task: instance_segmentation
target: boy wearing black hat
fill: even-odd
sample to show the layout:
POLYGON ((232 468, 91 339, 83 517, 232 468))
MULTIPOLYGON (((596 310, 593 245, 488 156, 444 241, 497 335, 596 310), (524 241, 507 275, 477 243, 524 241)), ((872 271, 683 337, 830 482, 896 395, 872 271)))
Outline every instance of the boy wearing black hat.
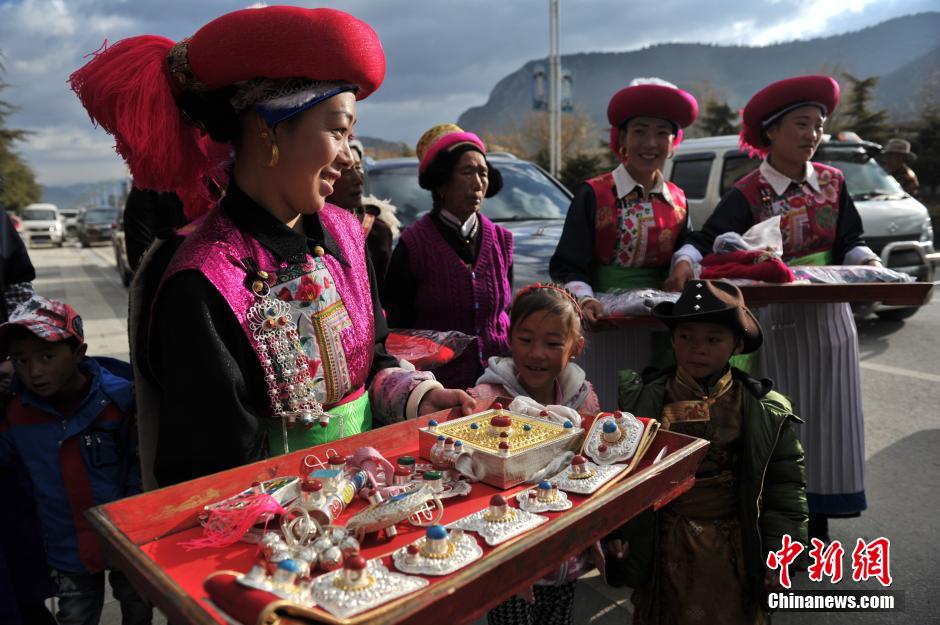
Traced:
POLYGON ((792 424, 799 421, 786 398, 773 390, 770 380, 756 380, 728 364, 733 355, 755 352, 763 342, 760 325, 745 305, 739 288, 725 281, 690 280, 677 302, 661 302, 652 313, 669 327, 678 365, 663 371, 646 371, 642 376, 628 370, 620 373, 620 408, 638 415, 657 417, 664 428, 710 441, 709 449, 696 474, 695 486, 655 514, 644 515, 616 532, 609 545, 607 579, 635 587, 633 598, 639 623, 670 623, 703 622, 731 624, 766 623, 766 592, 777 584, 775 574, 764 565, 768 552, 780 550, 784 534, 805 545, 807 538, 807 509, 803 452, 792 424))
MULTIPOLYGON (((6 323, 0 325, 0 357, 9 357, 13 365, 12 396, 0 421, 0 467, 20 460, 33 483, 49 566, 53 570, 59 609, 55 619, 61 625, 97 625, 103 607, 106 563, 103 547, 84 515, 86 509, 140 492, 140 469, 136 442, 134 388, 132 380, 109 371, 125 364, 112 359, 87 357, 81 317, 67 304, 36 296, 17 308, 6 323)), ((121 571, 111 570, 109 580, 116 599, 121 603, 122 625, 150 625, 153 609, 140 598, 121 571)))

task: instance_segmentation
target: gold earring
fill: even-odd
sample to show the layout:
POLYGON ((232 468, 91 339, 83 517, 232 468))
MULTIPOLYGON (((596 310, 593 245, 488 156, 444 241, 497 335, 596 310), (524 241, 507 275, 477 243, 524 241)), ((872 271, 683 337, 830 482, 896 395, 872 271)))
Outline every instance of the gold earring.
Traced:
POLYGON ((271 149, 271 154, 270 159, 267 165, 268 168, 274 168, 278 164, 279 158, 279 152, 278 148, 276 144, 272 144, 271 149))

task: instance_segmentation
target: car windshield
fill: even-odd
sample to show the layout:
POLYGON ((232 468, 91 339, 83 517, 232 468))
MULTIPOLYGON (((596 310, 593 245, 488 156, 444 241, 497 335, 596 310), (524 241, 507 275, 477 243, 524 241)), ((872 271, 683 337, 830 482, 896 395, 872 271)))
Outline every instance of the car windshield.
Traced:
MULTIPOLYGON (((483 204, 483 213, 494 221, 507 221, 564 219, 570 202, 570 197, 540 170, 532 164, 524 162, 498 162, 497 166, 503 178, 503 188, 496 196, 486 199, 483 204)), ((396 206, 397 216, 405 227, 410 224, 432 208, 431 192, 418 187, 416 164, 408 164, 370 168, 367 174, 368 192, 381 199, 388 199, 396 206)))
POLYGON ((95 209, 93 210, 86 211, 84 219, 86 223, 93 224, 109 224, 113 222, 117 215, 117 209, 95 209))
POLYGON ((56 220, 57 216, 56 211, 49 209, 26 209, 23 214, 23 220, 30 221, 51 221, 56 220))
POLYGON ((838 168, 845 175, 847 188, 853 200, 864 200, 881 198, 896 199, 906 197, 906 194, 897 181, 885 171, 879 163, 863 150, 856 148, 824 148, 819 151, 816 161, 838 168))

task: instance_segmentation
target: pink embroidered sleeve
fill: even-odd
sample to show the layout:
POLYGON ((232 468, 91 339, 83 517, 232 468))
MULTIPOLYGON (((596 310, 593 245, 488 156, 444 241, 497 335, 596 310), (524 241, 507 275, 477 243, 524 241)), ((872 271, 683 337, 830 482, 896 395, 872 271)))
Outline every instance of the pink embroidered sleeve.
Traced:
POLYGON ((468 393, 475 399, 481 399, 499 396, 512 397, 512 394, 507 391, 502 385, 483 383, 468 389, 468 393))
POLYGON ((425 371, 412 371, 396 367, 383 369, 377 373, 369 387, 370 401, 374 419, 381 424, 389 424, 405 420, 406 416, 406 407, 409 397, 418 386, 425 382, 433 382, 435 378, 433 373, 425 371))
POLYGON ((580 412, 590 414, 595 414, 601 411, 601 408, 599 404, 599 399, 594 389, 593 385, 589 382, 587 382, 589 389, 589 391, 582 403, 576 409, 580 412))

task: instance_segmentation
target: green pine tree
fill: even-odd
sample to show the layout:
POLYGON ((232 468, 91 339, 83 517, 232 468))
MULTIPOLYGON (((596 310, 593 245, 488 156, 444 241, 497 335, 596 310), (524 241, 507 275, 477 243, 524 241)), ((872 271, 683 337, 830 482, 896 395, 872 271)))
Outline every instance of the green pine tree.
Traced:
POLYGON ((845 117, 842 121, 843 129, 853 131, 859 135, 862 139, 884 144, 891 136, 891 131, 888 121, 888 112, 884 110, 871 110, 873 95, 879 81, 879 76, 860 78, 846 72, 842 75, 849 81, 849 93, 844 111, 845 117))
POLYGON ((697 124, 703 136, 719 136, 724 135, 737 134, 738 130, 737 124, 738 118, 738 114, 725 102, 720 102, 714 99, 709 99, 705 104, 702 114, 699 118, 697 124))
MULTIPOLYGON (((10 211, 17 212, 28 204, 38 201, 41 196, 41 188, 36 182, 34 173, 14 149, 14 142, 23 140, 28 135, 27 131, 8 128, 6 124, 8 117, 18 108, 4 100, 0 100, 0 205, 10 211)), ((6 82, 0 79, 0 92, 9 87, 6 82)), ((0 54, 0 74, 4 71, 2 52, 0 54)))

